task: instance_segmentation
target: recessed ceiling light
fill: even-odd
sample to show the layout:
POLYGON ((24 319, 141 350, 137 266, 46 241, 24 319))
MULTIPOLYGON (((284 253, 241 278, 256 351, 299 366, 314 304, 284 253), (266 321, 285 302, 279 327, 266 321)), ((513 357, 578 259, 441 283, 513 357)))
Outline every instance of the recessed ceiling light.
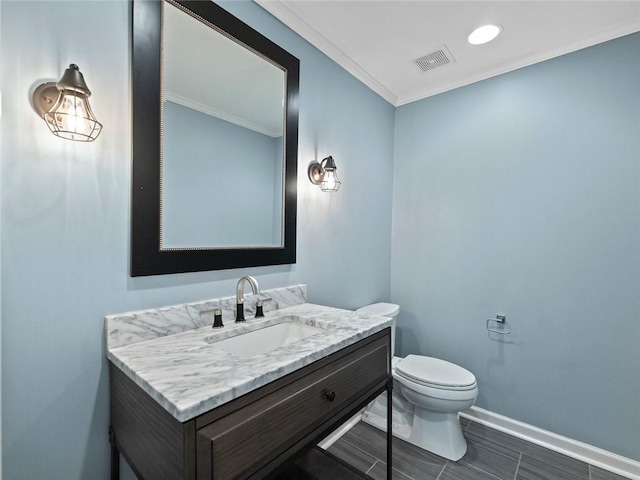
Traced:
POLYGON ((497 37, 501 33, 502 29, 500 26, 494 25, 484 25, 477 28, 468 36, 468 40, 470 44, 477 45, 483 44, 489 42, 497 37))

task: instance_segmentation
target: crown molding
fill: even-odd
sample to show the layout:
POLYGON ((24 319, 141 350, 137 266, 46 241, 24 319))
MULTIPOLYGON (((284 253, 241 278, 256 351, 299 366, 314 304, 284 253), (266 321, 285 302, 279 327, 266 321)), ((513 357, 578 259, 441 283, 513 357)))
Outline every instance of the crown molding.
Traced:
POLYGON ((463 78, 459 81, 433 88, 420 89, 405 95, 399 95, 395 106, 400 106, 480 81, 567 54, 627 35, 640 31, 640 21, 629 21, 595 33, 579 40, 552 50, 539 53, 535 53, 519 58, 515 61, 491 68, 477 74, 463 78))
POLYGON ((203 104, 186 97, 168 91, 164 91, 164 99, 183 106, 200 112, 207 115, 221 119, 228 122, 271 137, 276 138, 283 136, 281 131, 270 129, 263 126, 234 115, 222 110, 214 108, 208 105, 203 104))
POLYGON ((397 95, 387 88, 337 46, 289 9, 282 0, 253 0, 259 5, 278 19, 362 82, 388 102, 397 107, 499 75, 617 38, 640 31, 640 21, 632 20, 619 24, 607 29, 595 32, 584 38, 549 51, 529 54, 514 61, 494 67, 443 85, 431 86, 404 94, 397 95))
POLYGON ((328 39, 303 20, 292 11, 280 0, 253 0, 259 5, 282 22, 312 45, 322 52, 388 102, 395 106, 397 105, 397 96, 371 75, 361 66, 328 39))

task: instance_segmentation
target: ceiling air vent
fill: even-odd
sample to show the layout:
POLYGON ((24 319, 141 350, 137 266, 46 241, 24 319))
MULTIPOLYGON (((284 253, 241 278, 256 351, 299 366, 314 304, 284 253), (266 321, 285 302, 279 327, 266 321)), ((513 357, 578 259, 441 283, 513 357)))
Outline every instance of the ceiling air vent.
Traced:
POLYGON ((432 52, 413 61, 421 71, 426 72, 445 65, 456 62, 455 60, 445 45, 442 45, 432 52))

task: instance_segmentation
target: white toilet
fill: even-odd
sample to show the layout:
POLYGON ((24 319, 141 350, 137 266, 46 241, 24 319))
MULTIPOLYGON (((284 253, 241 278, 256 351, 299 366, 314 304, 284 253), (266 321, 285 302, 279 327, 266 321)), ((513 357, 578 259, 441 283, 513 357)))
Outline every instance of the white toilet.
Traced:
MULTIPOLYGON (((477 398, 478 390, 475 376, 467 370, 455 364, 435 358, 417 355, 409 355, 404 359, 392 356, 392 372, 394 380, 392 425, 394 435, 412 444, 450 460, 456 461, 463 457, 468 448, 460 426, 458 412, 472 406, 477 398)), ((362 420, 376 427, 386 430, 386 394, 382 394, 365 409, 362 420)), ((398 305, 383 303, 377 303, 355 310, 360 314, 383 316, 393 318, 391 346, 393 356, 395 347, 395 318, 400 310, 398 305)))

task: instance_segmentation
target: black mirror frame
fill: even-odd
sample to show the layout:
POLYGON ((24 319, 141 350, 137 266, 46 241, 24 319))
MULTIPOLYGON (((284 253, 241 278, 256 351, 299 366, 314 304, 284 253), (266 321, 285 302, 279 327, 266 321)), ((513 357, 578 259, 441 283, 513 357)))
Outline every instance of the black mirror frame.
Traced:
MULTIPOLYGON (((286 72, 286 112, 283 246, 270 248, 160 249, 160 236, 161 122, 161 36, 162 0, 132 0, 132 141, 133 145, 131 255, 131 277, 271 265, 291 264, 296 262, 297 161, 298 139, 299 60, 210 0, 171 0, 175 5, 205 20, 220 31, 281 66, 286 72)), ((249 217, 240 221, 252 221, 249 217)))

